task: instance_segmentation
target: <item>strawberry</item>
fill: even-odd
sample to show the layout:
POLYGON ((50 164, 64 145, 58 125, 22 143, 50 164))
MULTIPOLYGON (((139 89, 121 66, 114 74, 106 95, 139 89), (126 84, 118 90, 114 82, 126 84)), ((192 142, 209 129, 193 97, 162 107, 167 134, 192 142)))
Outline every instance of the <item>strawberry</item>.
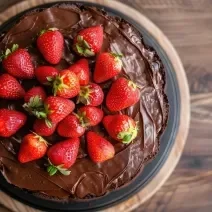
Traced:
POLYGON ((94 81, 97 83, 101 83, 110 79, 117 75, 121 72, 122 66, 122 62, 120 59, 121 55, 115 53, 111 53, 105 52, 99 55, 96 61, 95 69, 94 74, 94 81))
POLYGON ((32 63, 30 54, 28 53, 26 49, 18 48, 20 47, 16 44, 14 44, 11 50, 9 49, 7 49, 4 56, 2 57, 4 58, 2 63, 4 68, 8 73, 17 78, 24 79, 30 79, 34 77, 34 68, 32 63))
POLYGON ((106 104, 109 110, 112 111, 119 111, 126 108, 131 106, 135 104, 139 101, 140 97, 140 92, 136 85, 136 84, 131 81, 126 79, 127 78, 120 77, 122 78, 117 79, 112 85, 107 95, 106 100, 106 104))
POLYGON ((18 81, 12 76, 8 74, 2 74, 0 77, 0 98, 9 99, 20 99, 24 97, 25 93, 24 89, 22 87, 18 81))
POLYGON ((61 121, 74 110, 75 106, 75 104, 70 100, 59 97, 55 97, 52 96, 48 97, 47 98, 44 102, 46 111, 45 111, 47 115, 47 119, 51 122, 56 124, 60 122, 61 121))
POLYGON ((80 60, 75 63, 76 64, 71 65, 68 69, 72 72, 73 72, 78 76, 80 85, 83 86, 88 84, 89 82, 89 69, 88 60, 86 59, 80 59, 80 60))
MULTIPOLYGON (((43 103, 46 98, 46 94, 43 88, 39 86, 31 88, 29 91, 28 90, 24 97, 25 103, 23 106, 24 109, 28 112, 33 115, 36 115, 37 113, 37 111, 41 111, 44 110, 44 103, 43 103)), ((42 115, 42 113, 39 114, 42 115)), ((44 116, 45 118, 45 115, 44 116)))
POLYGON ((100 109, 96 107, 90 106, 84 106, 79 109, 77 114, 79 118, 82 125, 83 126, 87 127, 88 126, 95 126, 97 125, 102 121, 103 117, 103 111, 100 109))
POLYGON ((46 99, 46 93, 44 89, 40 86, 35 86, 37 87, 34 87, 29 90, 28 90, 24 96, 25 103, 29 103, 32 99, 33 98, 37 97, 43 101, 46 99))
POLYGON ((103 43, 103 30, 102 26, 98 25, 100 26, 95 26, 84 29, 80 31, 74 39, 74 49, 79 55, 87 57, 93 56, 100 51, 101 48, 103 43))
POLYGON ((86 138, 87 136, 87 143, 88 153, 93 162, 97 163, 100 162, 100 163, 110 159, 114 157, 115 153, 115 150, 112 144, 108 141, 96 133, 90 131, 89 133, 88 131, 86 138))
POLYGON ((47 126, 46 121, 43 119, 36 119, 33 125, 33 130, 38 134, 41 136, 48 136, 52 135, 55 131, 57 125, 55 123, 51 123, 51 126, 47 126))
POLYGON ((49 165, 47 169, 48 172, 50 176, 51 176, 57 173, 57 171, 58 171, 64 175, 69 175, 70 173, 70 171, 68 170, 75 162, 78 154, 80 142, 79 138, 72 138, 58 143, 49 148, 48 152, 47 153, 49 160, 49 165))
POLYGON ((9 137, 13 135, 22 127, 23 127, 26 122, 27 118, 26 115, 18 111, 6 109, 0 109, 0 136, 3 137, 9 137))
POLYGON ((35 75, 38 81, 42 84, 47 85, 51 85, 54 80, 59 73, 59 72, 56 68, 49 66, 41 66, 35 69, 35 75))
POLYGON ((60 122, 57 128, 57 131, 60 136, 66 137, 75 138, 79 137, 83 135, 85 131, 85 128, 82 126, 81 125, 79 118, 75 115, 74 114, 70 114, 60 122))
POLYGON ((60 72, 60 73, 55 79, 53 83, 53 90, 55 97, 56 95, 65 98, 72 98, 76 96, 80 91, 80 87, 79 80, 77 76, 74 72, 72 72, 69 70, 64 70, 60 72))
POLYGON ((122 115, 118 114, 120 115, 111 115, 105 116, 103 120, 103 124, 109 134, 112 138, 125 144, 127 144, 129 143, 136 138, 138 130, 136 123, 132 118, 126 115, 122 115))
POLYGON ((89 84, 85 86, 81 86, 80 91, 77 102, 80 102, 86 105, 95 106, 100 106, 98 105, 102 104, 104 98, 104 94, 101 87, 98 85, 94 83, 89 83, 89 84))
POLYGON ((64 46, 64 39, 62 34, 55 28, 49 28, 49 29, 41 31, 40 35, 37 40, 37 46, 41 53, 45 59, 47 61, 51 64, 58 64, 60 61, 62 57, 64 46))
POLYGON ((25 163, 42 158, 46 153, 48 146, 48 145, 47 141, 42 138, 42 137, 34 133, 30 133, 23 137, 18 155, 18 159, 21 163, 25 163))

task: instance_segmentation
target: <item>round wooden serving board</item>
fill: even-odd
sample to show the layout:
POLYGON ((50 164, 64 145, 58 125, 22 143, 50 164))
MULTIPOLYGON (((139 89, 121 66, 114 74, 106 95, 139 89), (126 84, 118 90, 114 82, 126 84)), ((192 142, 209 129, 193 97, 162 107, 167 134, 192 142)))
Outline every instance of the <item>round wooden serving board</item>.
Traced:
MULTIPOLYGON (((127 212, 132 210, 136 208, 150 198, 160 188, 170 175, 178 162, 182 152, 187 137, 189 126, 190 114, 190 110, 189 91, 187 82, 184 70, 181 62, 175 50, 170 42, 164 34, 147 18, 137 11, 119 2, 114 1, 110 0, 87 0, 88 2, 92 2, 102 4, 102 5, 114 8, 118 11, 122 12, 127 10, 127 16, 141 25, 154 37, 165 52, 167 54, 172 65, 176 71, 176 75, 179 86, 181 107, 179 129, 177 133, 175 141, 170 153, 166 161, 163 165, 160 170, 148 184, 138 193, 131 198, 124 202, 111 208, 103 211, 113 212, 117 211, 122 212, 127 212)), ((30 8, 46 3, 57 1, 60 0, 29 0, 16 4, 0 14, 0 24, 1 24, 10 18, 18 13, 30 8)), ((2 204, 13 211, 18 212, 33 212, 38 211, 27 206, 11 198, 7 195, 0 191, 0 204, 2 204)))

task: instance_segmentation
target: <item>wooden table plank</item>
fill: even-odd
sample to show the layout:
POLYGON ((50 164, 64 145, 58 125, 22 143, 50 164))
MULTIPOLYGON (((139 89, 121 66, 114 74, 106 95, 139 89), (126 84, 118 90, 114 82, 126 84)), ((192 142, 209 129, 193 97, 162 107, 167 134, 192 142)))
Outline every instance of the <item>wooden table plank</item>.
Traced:
POLYGON ((130 0, 124 2, 137 8, 153 21, 167 36, 171 40, 178 52, 183 62, 185 68, 189 83, 191 95, 191 111, 192 109, 190 131, 184 151, 183 155, 176 169, 165 185, 159 190, 153 198, 137 209, 134 212, 168 211, 195 212, 207 212, 212 211, 212 205, 211 201, 212 189, 210 185, 212 178, 212 144, 211 140, 212 134, 212 121, 211 117, 212 101, 212 60, 211 56, 212 46, 212 1, 207 0, 203 1, 188 0, 167 1, 163 0, 157 1, 150 0, 146 1, 136 1, 131 4, 130 0))

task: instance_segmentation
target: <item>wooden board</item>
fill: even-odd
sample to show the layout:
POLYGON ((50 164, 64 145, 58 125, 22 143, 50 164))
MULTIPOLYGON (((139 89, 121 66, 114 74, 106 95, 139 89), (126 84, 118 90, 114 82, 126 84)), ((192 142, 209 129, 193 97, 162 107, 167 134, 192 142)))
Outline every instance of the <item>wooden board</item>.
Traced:
MULTIPOLYGON (((179 130, 177 134, 176 141, 167 160, 161 169, 151 182, 147 184, 145 188, 136 195, 125 202, 109 209, 104 211, 116 212, 114 211, 121 211, 125 212, 130 211, 136 208, 150 198, 162 185, 170 175, 174 169, 181 155, 184 146, 188 131, 189 125, 190 116, 189 95, 188 85, 183 67, 177 54, 173 47, 169 41, 163 33, 150 21, 144 16, 140 13, 131 8, 130 8, 125 5, 115 1, 107 0, 88 0, 91 2, 95 2, 100 3, 106 6, 111 6, 122 12, 127 10, 127 15, 131 18, 138 22, 148 30, 152 34, 168 55, 173 66, 176 71, 176 75, 178 80, 179 85, 181 94, 181 102, 182 102, 180 118, 180 125, 179 130)), ((49 2, 53 2, 55 0, 32 0, 28 1, 25 1, 13 6, 5 11, 6 12, 0 14, 0 22, 4 22, 9 18, 26 9, 45 3, 49 2)), ((33 212, 38 210, 36 210, 28 207, 12 199, 5 194, 1 193, 0 196, 0 203, 6 206, 12 210, 16 212, 23 212, 28 211, 33 212)))

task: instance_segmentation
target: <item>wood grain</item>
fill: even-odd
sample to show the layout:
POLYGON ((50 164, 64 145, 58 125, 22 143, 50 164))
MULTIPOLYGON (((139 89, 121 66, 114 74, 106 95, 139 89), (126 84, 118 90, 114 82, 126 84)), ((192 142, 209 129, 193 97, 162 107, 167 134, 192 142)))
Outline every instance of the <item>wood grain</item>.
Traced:
MULTIPOLYGON (((180 94, 181 101, 180 126, 177 134, 175 142, 167 160, 157 175, 153 178, 151 182, 146 185, 139 193, 127 201, 123 204, 120 204, 105 211, 130 211, 137 207, 148 199, 159 189, 169 176, 173 170, 178 161, 183 149, 187 135, 189 123, 190 115, 189 98, 189 94, 187 82, 185 77, 185 73, 181 62, 176 52, 173 47, 169 41, 161 31, 151 22, 147 18, 137 11, 124 5, 114 1, 112 5, 110 0, 88 0, 91 2, 97 2, 105 6, 111 6, 111 5, 121 12, 122 11, 128 11, 127 15, 133 20, 138 22, 141 25, 145 27, 147 31, 152 34, 169 57, 172 64, 176 73, 177 78, 181 95, 180 94)), ((0 15, 0 20, 11 17, 15 15, 17 11, 20 12, 33 6, 39 5, 50 1, 48 0, 42 0, 38 1, 33 0, 21 3, 14 6, 10 8, 0 15)), ((21 203, 7 198, 4 193, 4 201, 1 203, 4 204, 9 201, 14 204, 8 203, 11 209, 12 205, 17 207, 12 209, 16 211, 20 210, 24 211, 29 209, 24 207, 21 203)), ((34 211, 32 208, 30 211, 34 211)))
MULTIPOLYGON (((191 122, 189 134, 183 155, 177 167, 169 179, 161 189, 147 202, 132 212, 170 212, 174 211, 187 212, 208 212, 212 211, 212 201, 211 203, 212 190, 210 183, 212 179, 212 144, 211 140, 212 134, 212 121, 211 117, 212 101, 212 86, 211 82, 212 78, 212 61, 211 57, 212 41, 212 0, 124 0, 123 2, 133 7, 138 10, 149 18, 164 32, 174 45, 180 56, 187 74, 191 95, 191 122)), ((140 199, 138 199, 130 203, 133 204, 140 199)))

